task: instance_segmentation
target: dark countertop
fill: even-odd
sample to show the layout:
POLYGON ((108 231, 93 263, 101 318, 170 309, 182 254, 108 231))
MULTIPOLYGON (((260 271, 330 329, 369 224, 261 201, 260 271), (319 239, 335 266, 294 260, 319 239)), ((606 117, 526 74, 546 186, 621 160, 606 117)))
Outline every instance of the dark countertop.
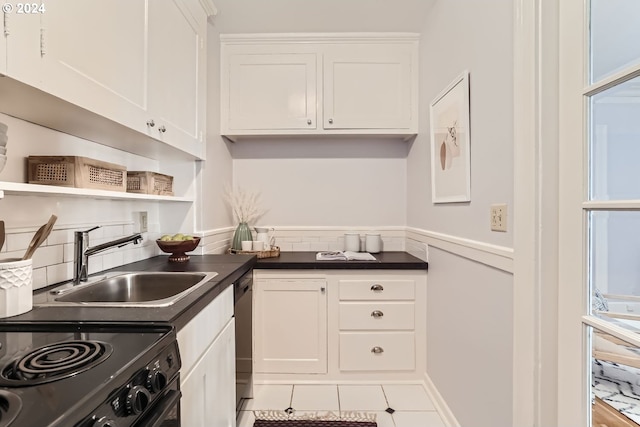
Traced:
MULTIPOLYGON (((71 306, 35 306, 30 312, 4 319, 1 322, 39 322, 46 323, 63 321, 72 322, 140 322, 148 324, 161 323, 173 323, 178 331, 218 295, 246 272, 252 268, 257 258, 252 255, 208 255, 196 256, 192 255, 190 261, 186 263, 167 263, 168 256, 159 256, 111 269, 94 275, 99 276, 107 272, 120 271, 170 271, 209 272, 214 271, 218 273, 212 280, 175 303, 167 307, 93 307, 71 306)), ((41 292, 48 292, 47 288, 34 294, 34 298, 41 292)))
MULTIPOLYGON (((179 330, 226 288, 252 268, 261 269, 358 269, 377 270, 384 269, 427 270, 427 263, 405 252, 386 252, 374 255, 378 261, 315 261, 315 252, 282 252, 278 258, 257 259, 255 255, 192 255, 188 263, 168 263, 167 256, 159 256, 114 268, 92 276, 99 276, 109 272, 128 271, 160 271, 217 272, 217 276, 208 283, 168 307, 98 307, 68 306, 36 306, 27 313, 0 320, 0 323, 28 322, 33 323, 70 322, 105 322, 159 324, 171 323, 179 330)), ((46 288, 34 293, 34 302, 40 296, 51 289, 46 288)))
POLYGON ((406 252, 384 252, 376 254, 372 254, 376 259, 376 261, 345 261, 341 260, 323 261, 315 261, 316 252, 281 252, 280 256, 276 258, 268 258, 258 259, 254 267, 256 269, 356 269, 379 270, 427 270, 428 263, 406 252))

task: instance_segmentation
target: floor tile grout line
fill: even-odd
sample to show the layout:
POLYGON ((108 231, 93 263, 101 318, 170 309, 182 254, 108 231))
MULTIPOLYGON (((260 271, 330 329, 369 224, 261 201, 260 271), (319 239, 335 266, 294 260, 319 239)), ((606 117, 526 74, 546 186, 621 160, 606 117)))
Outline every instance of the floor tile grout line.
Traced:
POLYGON ((293 403, 293 399, 295 388, 295 384, 292 384, 291 392, 290 397, 289 405, 288 408, 294 408, 292 407, 293 403))

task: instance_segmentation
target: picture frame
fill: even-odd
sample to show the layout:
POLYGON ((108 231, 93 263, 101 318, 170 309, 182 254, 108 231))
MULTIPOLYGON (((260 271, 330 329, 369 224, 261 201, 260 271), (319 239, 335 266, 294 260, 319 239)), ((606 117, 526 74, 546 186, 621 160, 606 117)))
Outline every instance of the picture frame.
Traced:
POLYGON ((466 69, 440 93, 434 99, 430 105, 431 163, 432 203, 440 203, 469 202, 471 198, 470 190, 471 184, 470 139, 469 73, 466 69))

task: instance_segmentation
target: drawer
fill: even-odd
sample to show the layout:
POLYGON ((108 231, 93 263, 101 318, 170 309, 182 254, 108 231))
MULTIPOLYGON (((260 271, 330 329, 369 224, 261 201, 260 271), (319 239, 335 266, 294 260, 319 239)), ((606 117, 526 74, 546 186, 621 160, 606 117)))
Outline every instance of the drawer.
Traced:
POLYGON ((350 332, 340 332, 339 366, 341 371, 411 371, 415 369, 415 337, 413 332, 384 332, 372 333, 350 332))
POLYGON ((341 302, 339 305, 339 328, 342 330, 414 330, 414 302, 341 302))
POLYGON ((339 294, 340 300, 413 300, 415 297, 415 284, 413 280, 360 280, 339 280, 339 294))

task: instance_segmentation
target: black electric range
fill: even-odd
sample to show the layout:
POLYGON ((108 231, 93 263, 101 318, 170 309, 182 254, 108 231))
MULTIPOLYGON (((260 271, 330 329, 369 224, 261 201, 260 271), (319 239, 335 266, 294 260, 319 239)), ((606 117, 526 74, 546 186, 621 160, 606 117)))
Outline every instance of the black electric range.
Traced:
POLYGON ((128 427, 179 426, 179 379, 180 359, 175 332, 171 326, 153 326, 130 324, 112 324, 66 323, 50 324, 0 324, 0 427, 128 427))

